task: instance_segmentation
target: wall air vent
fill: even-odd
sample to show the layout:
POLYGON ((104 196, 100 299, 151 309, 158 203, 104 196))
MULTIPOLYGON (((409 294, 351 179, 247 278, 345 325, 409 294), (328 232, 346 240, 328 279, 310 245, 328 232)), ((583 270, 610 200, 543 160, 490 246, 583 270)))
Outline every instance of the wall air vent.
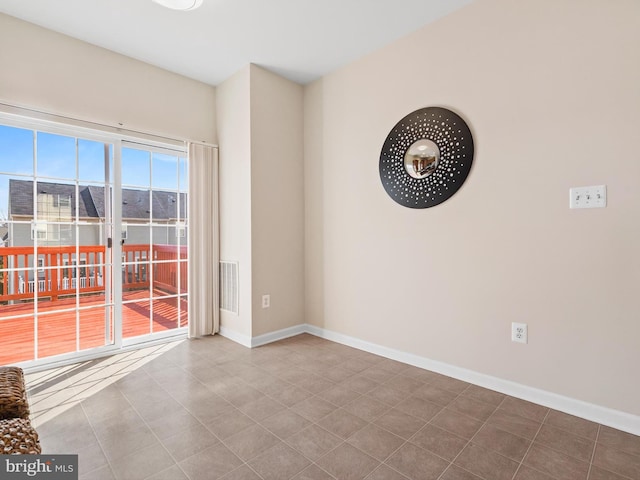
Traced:
POLYGON ((220 261, 220 309, 238 315, 239 292, 238 273, 238 262, 220 261))

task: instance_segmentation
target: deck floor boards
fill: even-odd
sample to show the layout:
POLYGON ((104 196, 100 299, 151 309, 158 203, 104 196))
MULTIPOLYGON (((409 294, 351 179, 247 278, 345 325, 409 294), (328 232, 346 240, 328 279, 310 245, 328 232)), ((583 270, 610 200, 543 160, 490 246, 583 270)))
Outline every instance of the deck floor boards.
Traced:
MULTIPOLYGON (((76 309, 76 298, 60 300, 54 302, 48 301, 39 302, 37 332, 38 336, 37 355, 38 359, 97 347, 105 345, 105 329, 106 317, 112 323, 112 309, 104 306, 104 294, 79 298, 79 307, 88 309, 79 311, 78 320, 75 311, 59 311, 67 309, 76 309), (76 330, 79 325, 79 343, 76 342, 76 330)), ((151 321, 151 303, 148 289, 122 293, 124 302, 122 312, 123 338, 127 339, 143 335, 178 328, 178 307, 182 310, 180 326, 187 326, 187 300, 174 298, 153 299, 153 321, 151 321)), ((33 302, 13 305, 0 305, 0 365, 6 365, 35 359, 35 345, 34 338, 36 329, 33 302), (12 319, 2 318, 16 315, 30 315, 22 318, 12 319)), ((167 295, 162 292, 156 291, 153 296, 167 295)))

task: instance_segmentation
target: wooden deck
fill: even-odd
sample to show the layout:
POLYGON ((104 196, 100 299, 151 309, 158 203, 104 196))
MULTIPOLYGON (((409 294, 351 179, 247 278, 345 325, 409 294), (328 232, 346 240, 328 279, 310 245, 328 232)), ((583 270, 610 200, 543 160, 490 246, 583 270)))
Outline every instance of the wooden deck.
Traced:
MULTIPOLYGON (((150 321, 151 313, 151 302, 144 299, 149 297, 149 291, 145 289, 123 293, 123 302, 133 301, 123 305, 123 338, 129 338, 178 328, 178 309, 181 310, 180 326, 187 326, 187 301, 174 298, 153 299, 153 321, 150 321)), ((77 351, 76 336, 76 311, 60 312, 60 309, 75 308, 75 298, 61 300, 38 302, 38 352, 37 359, 77 351)), ((34 324, 34 303, 24 303, 15 305, 0 305, 0 365, 6 365, 35 359, 34 324), (32 314, 28 317, 6 320, 2 317, 32 314)), ((112 308, 104 306, 104 294, 80 298, 80 308, 90 307, 79 312, 79 350, 84 350, 105 345, 105 321, 113 322, 112 308)), ((167 294, 156 290, 154 297, 167 294)))

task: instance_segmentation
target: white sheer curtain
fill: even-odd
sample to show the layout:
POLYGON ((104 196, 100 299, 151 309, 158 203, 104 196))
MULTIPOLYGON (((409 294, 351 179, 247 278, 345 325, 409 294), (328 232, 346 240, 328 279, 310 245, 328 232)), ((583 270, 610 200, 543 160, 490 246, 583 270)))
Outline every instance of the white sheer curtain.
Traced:
POLYGON ((189 210, 188 214, 189 282, 189 338, 213 334, 219 332, 219 229, 218 206, 218 149, 214 147, 190 142, 188 150, 189 162, 189 210))

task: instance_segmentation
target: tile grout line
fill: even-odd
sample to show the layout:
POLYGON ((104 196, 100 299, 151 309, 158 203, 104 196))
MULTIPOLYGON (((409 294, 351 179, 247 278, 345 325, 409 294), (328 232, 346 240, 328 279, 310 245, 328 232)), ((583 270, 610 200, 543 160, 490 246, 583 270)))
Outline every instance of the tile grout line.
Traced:
MULTIPOLYGON (((111 461, 107 455, 102 443, 99 438, 93 424, 89 418, 86 409, 83 404, 85 399, 80 399, 76 405, 77 406, 79 405, 83 413, 86 422, 91 429, 94 436, 102 454, 107 462, 106 466, 108 466, 111 473, 115 478, 115 471, 111 462, 111 461)), ((76 392, 76 383, 72 383, 70 386, 75 396, 76 392)), ((99 467, 84 474, 87 475, 104 467, 99 467)), ((72 380, 66 371, 64 374, 67 380, 72 380)), ((127 401, 129 400, 125 398, 127 401)))
MULTIPOLYGON (((436 404, 432 402, 428 402, 443 408, 440 411, 428 420, 428 421, 414 415, 405 412, 401 412, 418 420, 426 422, 424 423, 426 424, 413 434, 406 439, 403 438, 404 441, 400 446, 389 454, 381 463, 404 476, 403 472, 400 472, 391 466, 385 463, 390 458, 400 450, 406 445, 410 443, 413 438, 422 430, 428 425, 430 425, 431 420, 441 412, 446 407, 436 404)), ((403 402, 401 401, 391 406, 383 413, 382 413, 376 417, 376 420, 380 418, 393 409, 397 409, 395 408, 403 402)), ((398 435, 381 426, 378 425, 373 422, 368 422, 386 432, 396 436, 402 438, 398 435)), ((446 459, 438 455, 434 452, 424 449, 426 451, 446 461, 446 459)), ((429 385, 433 384, 431 379, 427 382, 422 382, 422 386, 429 385)), ((402 376, 399 371, 393 378, 396 376, 402 376)), ((387 380, 379 385, 383 385, 389 381, 387 380)), ((458 398, 462 393, 461 391, 455 398, 458 398)), ((413 393, 409 392, 409 395, 413 396, 413 393)), ((467 386, 465 390, 468 388, 467 386)))
MULTIPOLYGON (((174 400, 191 415, 192 415, 197 422, 217 439, 217 441, 223 444, 227 448, 223 441, 216 434, 212 432, 201 422, 199 418, 192 414, 190 410, 176 398, 150 374, 146 372, 152 380, 174 400)), ((173 459, 174 463, 184 475, 188 479, 193 480, 181 466, 179 461, 174 457, 172 453, 168 451, 163 442, 156 434, 146 421, 138 412, 135 406, 129 402, 132 406, 138 415, 152 433, 156 439, 169 455, 173 459)), ((169 361, 194 380, 201 384, 206 388, 209 389, 207 385, 203 383, 200 379, 192 375, 190 371, 186 370, 183 366, 178 364, 174 360, 169 361)), ((160 472, 157 472, 151 475, 152 476, 172 468, 172 466, 170 466, 160 472)), ((199 453, 199 452, 194 453, 194 454, 184 458, 183 461, 199 453)), ((122 392, 123 396, 129 400, 124 392, 122 392)), ((224 475, 226 475, 237 469, 234 469, 224 475)), ((213 390, 211 393, 217 395, 213 390)), ((212 445, 206 448, 210 448, 212 445)), ((243 466, 245 463, 243 460, 243 466)), ((150 477, 149 475, 145 479, 150 477)))
MULTIPOLYGON (((39 380, 51 381, 51 375, 58 375, 57 370, 60 370, 60 374, 64 381, 72 382, 61 390, 43 389, 45 398, 37 402, 32 402, 34 406, 44 403, 48 399, 70 388, 72 393, 71 397, 41 412, 35 419, 39 422, 39 416, 43 416, 52 411, 56 410, 62 406, 69 405, 65 411, 81 403, 85 400, 93 395, 83 396, 83 394, 98 384, 106 381, 117 375, 130 373, 145 365, 141 365, 131 370, 132 364, 130 363, 120 366, 116 372, 110 373, 108 377, 104 377, 101 373, 107 368, 116 366, 120 363, 127 362, 127 357, 133 356, 133 352, 124 352, 111 357, 114 361, 106 365, 100 365, 105 359, 99 359, 81 362, 82 372, 87 372, 88 376, 83 376, 77 379, 73 379, 78 373, 68 365, 52 368, 47 375, 43 375, 39 380), (86 380, 97 373, 100 378, 88 381, 86 380)), ((116 382, 113 381, 96 392, 94 394, 116 382)), ((32 399, 34 395, 28 392, 28 394, 32 399)), ((134 358, 135 361, 141 360, 142 357, 138 359, 134 358)))
POLYGON ((521 468, 524 464, 525 459, 533 447, 536 439, 545 423, 545 422, 551 411, 551 409, 548 409, 544 417, 541 422, 536 434, 532 437, 531 442, 527 450, 523 456, 521 461, 512 478, 512 480, 515 480, 516 477, 521 468))
MULTIPOLYGON (((375 471, 383 464, 392 470, 397 471, 391 467, 383 463, 394 454, 409 441, 403 438, 404 441, 397 449, 392 452, 382 461, 361 450, 347 441, 358 432, 365 428, 369 425, 375 426, 395 436, 402 438, 392 432, 390 432, 382 427, 380 427, 374 424, 373 421, 366 420, 359 416, 354 414, 353 415, 368 423, 363 427, 354 432, 346 438, 338 437, 335 433, 331 432, 317 423, 324 418, 332 414, 328 414, 323 417, 317 421, 310 420, 311 424, 307 428, 314 425, 331 434, 340 438, 341 442, 333 448, 324 453, 320 458, 322 458, 334 451, 345 444, 346 444, 356 449, 379 463, 371 472, 369 472, 365 478, 368 477, 375 471)), ((337 408, 333 411, 343 410, 350 414, 352 414, 344 408, 344 407, 364 396, 368 393, 385 384, 392 379, 402 375, 400 372, 388 372, 393 375, 388 379, 381 383, 375 382, 378 384, 371 388, 365 393, 358 392, 354 390, 351 390, 360 395, 344 405, 341 406, 331 402, 331 401, 325 399, 318 394, 322 392, 315 393, 311 392, 313 396, 308 398, 316 397, 331 404, 337 408)), ((377 400, 384 405, 389 408, 386 409, 376 417, 376 419, 381 417, 387 412, 402 402, 393 405, 377 400)), ((324 469, 314 461, 305 456, 294 448, 294 450, 301 454, 305 458, 318 468, 327 473, 333 478, 336 478, 324 469)), ((328 388, 333 388, 348 379, 344 379, 339 382, 332 382, 333 386, 328 388)), ((360 375, 366 369, 357 372, 353 372, 351 376, 360 375)), ((292 406, 287 406, 287 410, 288 409, 299 415, 297 412, 293 411, 292 406)), ((276 435, 282 442, 289 446, 287 442, 276 435)), ((322 377, 322 375, 319 375, 323 378, 326 379, 326 377, 322 377)), ((295 405, 302 402, 297 402, 295 405)), ((305 388, 301 387, 298 387, 294 384, 298 388, 305 388)), ((349 387, 344 386, 345 389, 349 387)), ((374 366, 375 364, 370 365, 374 366)), ((303 416, 303 418, 307 418, 303 416)), ((301 431, 305 429, 303 428, 301 431)))
MULTIPOLYGON (((436 480, 440 480, 443 476, 451 467, 454 463, 457 458, 458 458, 471 442, 472 438, 478 433, 476 432, 467 442, 453 459, 449 461, 449 464, 438 477, 438 479, 436 480)), ((443 407, 438 414, 434 415, 427 423, 427 425, 431 425, 437 428, 441 428, 431 422, 443 411, 453 402, 457 399, 468 389, 471 384, 469 384, 466 388, 457 395, 448 405, 443 407)), ((447 432, 449 431, 443 428, 443 430, 447 432)), ((453 432, 449 432, 455 435, 453 432)), ((477 430, 479 431, 482 427, 477 430)), ((501 403, 505 400, 503 399, 501 403)))
MULTIPOLYGON (((486 420, 482 421, 482 424, 457 455, 450 461, 447 459, 428 449, 422 449, 449 463, 448 467, 439 475, 438 480, 442 477, 458 457, 471 442, 472 440, 487 422, 488 418, 496 412, 509 396, 505 394, 500 403, 494 406, 489 403, 463 395, 474 385, 469 383, 463 390, 456 394, 456 398, 455 396, 448 405, 444 406, 425 400, 441 408, 441 410, 427 421, 426 420, 425 425, 407 439, 395 450, 384 459, 381 463, 395 471, 402 474, 392 467, 385 463, 392 455, 396 453, 407 444, 411 443, 413 445, 419 448, 422 448, 410 442, 415 436, 428 425, 431 425, 443 430, 457 437, 463 439, 459 435, 444 428, 433 424, 432 420, 438 416, 443 411, 453 402, 460 397, 468 398, 477 402, 491 406, 493 406, 493 410, 491 414, 486 420)), ((457 412, 454 410, 452 412, 476 421, 480 421, 480 419, 461 412, 457 412)), ((383 430, 396 436, 396 434, 371 422, 368 422, 383 430)), ((389 410, 396 408, 403 401, 401 401, 390 407, 389 410)), ((402 412, 419 420, 424 421, 423 419, 405 412, 402 412)), ((435 386, 435 387, 452 393, 456 393, 451 390, 435 386)), ((421 382, 425 385, 430 385, 434 382, 430 381, 426 382, 421 382)), ((398 372, 395 376, 402 376, 402 372, 398 372)), ((379 385, 385 385, 390 379, 379 385)), ((381 414, 377 417, 379 418, 385 414, 381 414)), ((414 395, 411 392, 410 395, 414 395)))
MULTIPOLYGON (((352 413, 343 408, 361 398, 379 386, 384 384, 376 382, 377 385, 369 389, 364 393, 351 389, 343 385, 341 386, 358 394, 358 396, 344 405, 338 405, 320 396, 320 392, 339 386, 349 378, 359 375, 369 368, 375 365, 375 363, 364 369, 357 371, 350 370, 352 374, 351 376, 336 382, 320 374, 317 374, 322 378, 331 382, 332 386, 319 392, 312 392, 303 387, 299 387, 294 383, 295 387, 308 391, 312 394, 310 398, 317 398, 330 404, 336 407, 332 413, 339 410, 343 410, 350 414, 352 413)), ((336 450, 346 444, 360 451, 362 451, 348 442, 348 439, 364 428, 359 429, 346 438, 342 438, 318 424, 318 422, 330 415, 330 413, 315 421, 307 418, 295 411, 294 411, 292 407, 304 401, 308 400, 308 398, 291 406, 286 406, 287 409, 311 422, 309 426, 303 428, 301 431, 312 426, 315 426, 330 434, 335 436, 341 440, 341 443, 339 443, 333 448, 324 453, 318 460, 323 458, 330 453, 336 450)), ((310 465, 306 466, 302 471, 295 474, 297 475, 311 466, 311 465, 315 466, 323 472, 327 474, 332 478, 335 479, 334 475, 328 472, 317 463, 317 460, 312 460, 288 444, 286 440, 278 438, 285 444, 301 455, 306 459, 310 461, 310 465)), ((373 470, 366 475, 365 479, 371 475, 375 471, 384 463, 373 457, 365 452, 361 452, 379 463, 373 470)), ((367 422, 367 426, 373 423, 357 415, 351 414, 358 418, 367 422)), ((386 404, 391 409, 393 407, 386 404)), ((382 413, 378 417, 382 416, 382 413)))
MULTIPOLYGON (((217 438, 220 443, 239 459, 242 461, 242 465, 226 473, 225 476, 229 475, 243 466, 245 466, 251 470, 256 476, 263 480, 263 478, 249 463, 249 461, 254 459, 267 452, 274 447, 268 448, 249 460, 245 460, 239 457, 229 446, 225 441, 225 439, 220 438, 205 425, 203 424, 204 428, 217 438)), ((237 373, 233 373, 226 370, 222 365, 220 368, 231 376, 239 378, 246 386, 253 388, 260 392, 263 396, 272 400, 286 407, 281 411, 287 410, 291 410, 291 407, 281 403, 276 399, 270 396, 266 393, 252 385, 243 378, 238 376, 237 373)), ((223 396, 212 391, 212 392, 228 403, 241 414, 245 415, 253 421, 258 426, 265 428, 260 422, 244 412, 241 408, 230 401, 223 396)), ((271 375, 280 380, 296 388, 301 388, 290 382, 283 379, 269 371, 264 369, 253 363, 251 362, 250 368, 256 368, 263 371, 267 374, 271 375)), ((265 429, 280 441, 287 446, 289 446, 285 441, 269 430, 265 429)), ((280 412, 276 412, 270 415, 261 420, 265 420, 275 415, 280 412)), ((203 384, 207 388, 209 387, 205 384, 203 384)), ((235 435, 231 435, 229 439, 235 435)), ((297 476, 300 472, 296 472, 297 476)), ((310 461, 306 456, 305 458, 310 461)))
MULTIPOLYGON (((84 418, 84 422, 91 430, 96 440, 98 446, 107 463, 106 465, 115 477, 115 472, 112 462, 107 455, 104 447, 98 436, 84 404, 83 403, 93 395, 75 400, 73 407, 80 406, 84 418)), ((109 378, 120 374, 142 358, 137 359, 133 357, 133 363, 127 357, 133 356, 131 352, 125 352, 115 356, 117 358, 122 355, 122 359, 118 359, 102 367, 97 367, 93 370, 101 371, 108 367, 113 367, 115 366, 119 368, 116 372, 109 374, 109 378), (126 363, 126 365, 118 366, 119 363, 126 363)), ((71 383, 67 388, 71 388, 74 396, 81 396, 84 391, 93 386, 85 387, 86 383, 98 383, 107 380, 107 377, 102 377, 94 382, 85 382, 86 377, 81 378, 76 381, 71 383)), ((125 394, 115 385, 118 381, 114 381, 94 393, 98 393, 111 385, 122 395, 124 399, 132 408, 145 425, 149 427, 148 423, 141 417, 138 411, 125 394)), ((73 381, 73 375, 68 371, 62 371, 62 379, 69 380, 73 381)), ((160 388, 166 391, 160 384, 145 371, 145 374, 151 378, 160 388)), ((134 369, 124 373, 130 373, 143 367, 145 365, 140 365, 134 369)), ((102 466, 85 473, 89 474, 103 467, 102 466)), ((170 362, 180 368, 183 368, 172 361, 170 362)), ((149 429, 154 435, 160 441, 153 431, 149 429)), ((52 407, 48 410, 53 410, 57 407, 52 407)), ((67 365, 59 368, 68 368, 67 365)), ((65 402, 57 406, 66 404, 65 402)), ((57 368, 52 369, 54 372, 57 368)))
MULTIPOLYGON (((592 468, 594 466, 593 461, 595 457, 595 453, 597 448, 601 429, 604 425, 598 424, 598 430, 596 436, 596 440, 594 444, 594 449, 593 451, 588 474, 590 476, 592 468)), ((619 476, 622 478, 632 480, 627 475, 620 473, 616 472, 612 472, 605 468, 597 467, 601 469, 619 476)), ((633 456, 637 457, 636 455, 628 453, 633 456)), ((629 452, 624 452, 627 453, 629 452)))
MULTIPOLYGON (((237 458, 242 462, 242 464, 228 472, 223 475, 227 476, 236 470, 237 470, 243 466, 245 466, 258 476, 262 480, 264 480, 262 476, 251 467, 248 462, 241 458, 234 452, 229 447, 225 442, 224 439, 220 438, 217 434, 213 432, 197 417, 181 402, 177 399, 167 390, 160 384, 158 383, 156 379, 149 375, 159 387, 166 391, 168 395, 184 408, 189 414, 193 416, 196 420, 203 428, 214 436, 219 443, 227 449, 237 458)), ((236 410, 242 415, 246 415, 240 408, 222 396, 210 389, 209 386, 196 377, 189 371, 184 368, 180 365, 172 361, 176 366, 182 370, 196 381, 201 384, 214 395, 216 395, 223 400, 228 403, 236 410)), ((195 480, 190 477, 184 470, 180 465, 180 464, 171 453, 167 451, 174 461, 174 463, 186 477, 191 480, 195 480)), ((238 379, 248 386, 254 388, 247 382, 236 374, 226 371, 223 367, 217 366, 228 374, 238 379)), ((142 419, 145 423, 149 429, 156 437, 160 444, 164 447, 162 440, 158 437, 149 426, 144 419, 142 419)), ((197 455, 199 452, 194 453, 194 454, 184 458, 182 461, 186 460, 191 457, 197 455)), ((261 368, 256 365, 251 364, 251 368, 261 368)), ((255 422, 254 419, 247 415, 251 420, 255 422)), ((264 395, 267 396, 264 392, 260 392, 264 395)), ((256 423, 258 426, 259 424, 257 421, 256 423)), ((168 467, 166 470, 172 467, 168 467)), ((269 450, 268 448, 265 452, 269 450)))
MULTIPOLYGON (((600 430, 602 426, 601 424, 596 424, 597 427, 595 440, 592 440, 588 437, 574 432, 566 428, 563 428, 547 422, 547 418, 553 411, 562 412, 549 408, 549 411, 543 420, 540 428, 536 434, 532 442, 531 447, 533 447, 533 442, 537 437, 540 431, 545 425, 551 428, 559 430, 567 434, 582 440, 593 441, 594 443, 594 450, 593 448, 591 459, 585 461, 578 457, 561 450, 553 446, 545 444, 539 444, 544 448, 565 456, 571 459, 588 465, 588 476, 590 473, 592 464, 592 460, 595 455, 595 451, 600 430)), ((530 468, 536 471, 540 471, 540 470, 527 465, 530 468)), ((580 417, 575 417, 583 420, 580 417)))
MULTIPOLYGON (((316 425, 321 428, 317 423, 307 418, 295 411, 292 407, 311 398, 317 397, 331 404, 338 409, 343 408, 332 403, 324 399, 317 394, 303 387, 299 387, 296 383, 290 381, 282 378, 277 372, 272 372, 262 368, 252 363, 251 368, 257 368, 272 376, 280 381, 284 382, 295 388, 298 388, 311 394, 310 396, 299 402, 297 402, 290 406, 283 403, 282 402, 259 389, 257 389, 264 397, 281 404, 284 408, 280 411, 267 416, 259 421, 248 415, 241 410, 242 409, 222 396, 220 397, 232 405, 239 412, 244 415, 246 415, 258 426, 266 430, 276 438, 284 445, 302 456, 306 460, 311 462, 301 470, 295 473, 294 476, 299 474, 310 466, 313 465, 325 472, 316 462, 307 457, 301 452, 300 452, 287 443, 285 439, 282 438, 275 433, 264 426, 262 422, 286 410, 291 412, 310 422, 310 424, 304 427, 293 435, 292 436, 313 425, 316 425)), ((246 461, 238 456, 245 466, 246 466, 261 479, 265 480, 248 462, 264 454, 275 447, 275 445, 263 451, 246 461)), ((214 436, 216 436, 222 444, 237 456, 229 447, 224 439, 219 438, 215 433, 211 432, 214 436)), ((238 377, 243 383, 252 388, 256 388, 248 382, 242 378, 238 377)), ((242 467, 240 466, 235 469, 225 475, 225 476, 242 467)), ((339 384, 332 381, 332 388, 339 384)), ((338 446, 346 442, 344 440, 338 446)), ((335 478, 327 472, 332 478, 335 478)), ((224 370, 224 366, 220 368, 224 370)), ((232 435, 228 438, 234 437, 232 435)), ((235 376, 234 374, 227 372, 235 376)), ((205 428, 209 429, 205 425, 205 428)))
MULTIPOLYGON (((117 478, 113 467, 111 461, 107 455, 103 445, 98 436, 93 424, 89 418, 83 402, 80 402, 79 404, 81 408, 87 423, 88 423, 101 451, 114 478, 117 478)), ((102 467, 100 467, 84 474, 85 476, 97 470, 102 467)), ((78 463, 80 464, 79 458, 78 463)), ((80 468, 77 469, 80 470, 80 468)))
MULTIPOLYGON (((187 478, 191 478, 187 474, 182 468, 171 452, 168 451, 164 444, 154 431, 149 425, 147 421, 140 414, 137 408, 133 404, 125 393, 114 383, 115 388, 116 388, 129 404, 139 418, 152 434, 159 444, 171 458, 174 462, 174 463, 187 478)), ((173 398, 170 394, 149 372, 145 371, 145 374, 156 384, 172 398, 173 398)), ((111 464, 111 460, 107 457, 106 453, 101 445, 104 454, 111 468, 112 472, 114 472, 114 477, 116 477, 114 468, 111 464)), ((179 365, 177 365, 173 360, 168 360, 173 364, 182 370, 185 370, 179 365)), ((144 477, 145 479, 160 472, 155 472, 154 474, 144 477)), ((179 401, 174 398, 184 409, 185 407, 179 401)), ((94 428, 94 433, 100 444, 100 442, 94 428)), ((171 466, 163 470, 162 471, 169 469, 171 466)), ((201 423, 199 419, 196 418, 200 424, 201 423)), ((144 450, 142 448, 137 451, 144 450)), ((88 417, 85 410, 85 415, 88 417)), ((91 424, 92 428, 93 430, 93 424, 91 424)))
MULTIPOLYGON (((109 459, 106 454, 101 442, 100 441, 91 422, 90 421, 85 409, 82 404, 84 402, 80 401, 77 405, 79 405, 82 411, 83 416, 85 421, 91 429, 94 436, 102 454, 107 462, 106 465, 111 473, 115 477, 115 473, 109 459)), ((84 474, 88 474, 97 470, 104 467, 99 467, 84 474)), ((66 372, 64 374, 65 379, 69 379, 66 372)), ((80 461, 78 457, 78 468, 80 465, 80 461)), ((74 384, 71 385, 72 390, 74 390, 74 384)))
MULTIPOLYGON (((197 420, 199 424, 203 426, 208 432, 216 438, 218 442, 224 446, 227 449, 243 463, 241 465, 226 473, 225 473, 223 477, 228 475, 237 470, 243 466, 246 466, 262 480, 264 480, 262 476, 257 473, 248 463, 248 462, 241 458, 234 452, 229 447, 222 438, 212 431, 194 415, 192 414, 190 410, 177 399, 171 395, 171 393, 167 391, 170 397, 180 404, 185 410, 197 420)), ((206 388, 211 391, 212 395, 216 395, 229 404, 242 415, 246 415, 242 410, 235 405, 224 397, 209 389, 209 386, 196 377, 191 374, 191 372, 187 371, 179 365, 177 366, 185 371, 185 373, 192 377, 206 388)), ((184 474, 187 479, 193 480, 182 468, 177 460, 172 456, 176 464, 184 474)), ((225 371, 223 367, 218 367, 227 373, 232 376, 240 379, 244 383, 250 386, 245 380, 239 377, 235 374, 225 371)), ((182 461, 186 460, 191 457, 196 455, 200 452, 196 452, 182 460, 182 461)), ((252 365, 253 368, 260 368, 255 365, 252 365)), ((255 420, 247 415, 253 422, 255 420)), ((166 391, 166 389, 160 385, 161 388, 166 391)), ((264 392, 260 392, 265 396, 264 392)), ((159 438, 160 443, 162 444, 162 442, 159 438)), ((268 451, 268 449, 264 451, 268 451)))
MULTIPOLYGON (((223 475, 226 476, 245 465, 253 471, 248 463, 239 457, 225 444, 224 440, 217 435, 212 431, 179 400, 175 397, 152 377, 152 378, 162 389, 166 391, 169 396, 179 404, 183 408, 208 432, 215 437, 216 440, 226 448, 237 458, 242 462, 242 464, 228 472, 223 475)), ((175 364, 175 362, 172 362, 179 368, 185 372, 185 374, 192 378, 212 393, 231 405, 235 410, 244 415, 247 415, 232 403, 227 400, 222 396, 215 392, 210 389, 209 386, 197 377, 193 376, 191 372, 186 369, 181 365, 175 364)), ((180 465, 180 464, 172 454, 168 452, 174 460, 175 464, 185 476, 187 479, 193 480, 184 470, 180 465)), ((228 375, 239 378, 242 382, 246 384, 244 380, 236 375, 225 371, 228 375)), ((186 457, 181 461, 184 461, 196 455, 201 452, 197 452, 192 455, 186 457)), ((156 436, 160 444, 164 446, 163 442, 156 436)), ((254 473, 263 480, 261 476, 255 472, 254 473)), ((202 450, 203 451, 209 448, 214 445, 212 445, 202 450)), ((168 467, 166 470, 172 467, 168 467)), ((225 370, 222 368, 223 372, 225 370)), ((149 429, 153 432, 151 428, 149 429)))
MULTIPOLYGON (((383 465, 405 477, 404 473, 401 472, 392 466, 389 465, 385 462, 388 460, 399 451, 406 445, 410 443, 411 438, 413 438, 420 431, 430 423, 425 421, 425 425, 419 429, 407 439, 405 439, 381 426, 377 425, 372 421, 368 423, 386 432, 396 436, 404 440, 399 447, 392 451, 384 460, 380 461, 380 465, 377 466, 373 471, 369 473, 365 479, 378 469, 383 465)), ((376 420, 383 416, 391 410, 396 408, 403 401, 401 401, 391 406, 386 410, 377 416, 376 420)), ((398 376, 402 376, 400 372, 397 372, 388 380, 380 384, 380 386, 386 384, 390 380, 398 376)), ((424 421, 423 419, 414 416, 405 412, 401 412, 406 414, 419 420, 424 421)), ((422 386, 427 385, 431 383, 431 381, 427 382, 422 382, 422 386)), ((373 391, 376 387, 375 387, 369 391, 373 391)), ((413 393, 409 392, 409 395, 413 395, 413 393)), ((387 406, 390 404, 386 404, 387 406)))
POLYGON ((601 425, 598 425, 596 436, 594 443, 594 445, 589 463, 589 468, 587 474, 587 479, 589 479, 591 475, 591 471, 593 466, 593 462, 598 444, 599 437, 601 429, 601 425))
MULTIPOLYGON (((494 409, 491 414, 487 419, 483 421, 481 426, 478 429, 467 442, 458 453, 450 462, 449 466, 444 470, 438 478, 438 480, 442 479, 443 475, 449 470, 454 463, 472 442, 472 441, 480 431, 487 423, 487 421, 500 407, 506 400, 507 396, 505 395, 501 401, 494 409)), ((470 385, 458 395, 452 402, 461 396, 465 391, 469 389, 472 384, 468 384, 470 385)), ((479 477, 479 476, 472 472, 468 472, 471 473, 479 477)), ((435 427, 440 428, 436 424, 435 427)), ((459 467, 466 471, 466 469, 459 467)), ((444 429, 442 430, 449 431, 444 429)))

